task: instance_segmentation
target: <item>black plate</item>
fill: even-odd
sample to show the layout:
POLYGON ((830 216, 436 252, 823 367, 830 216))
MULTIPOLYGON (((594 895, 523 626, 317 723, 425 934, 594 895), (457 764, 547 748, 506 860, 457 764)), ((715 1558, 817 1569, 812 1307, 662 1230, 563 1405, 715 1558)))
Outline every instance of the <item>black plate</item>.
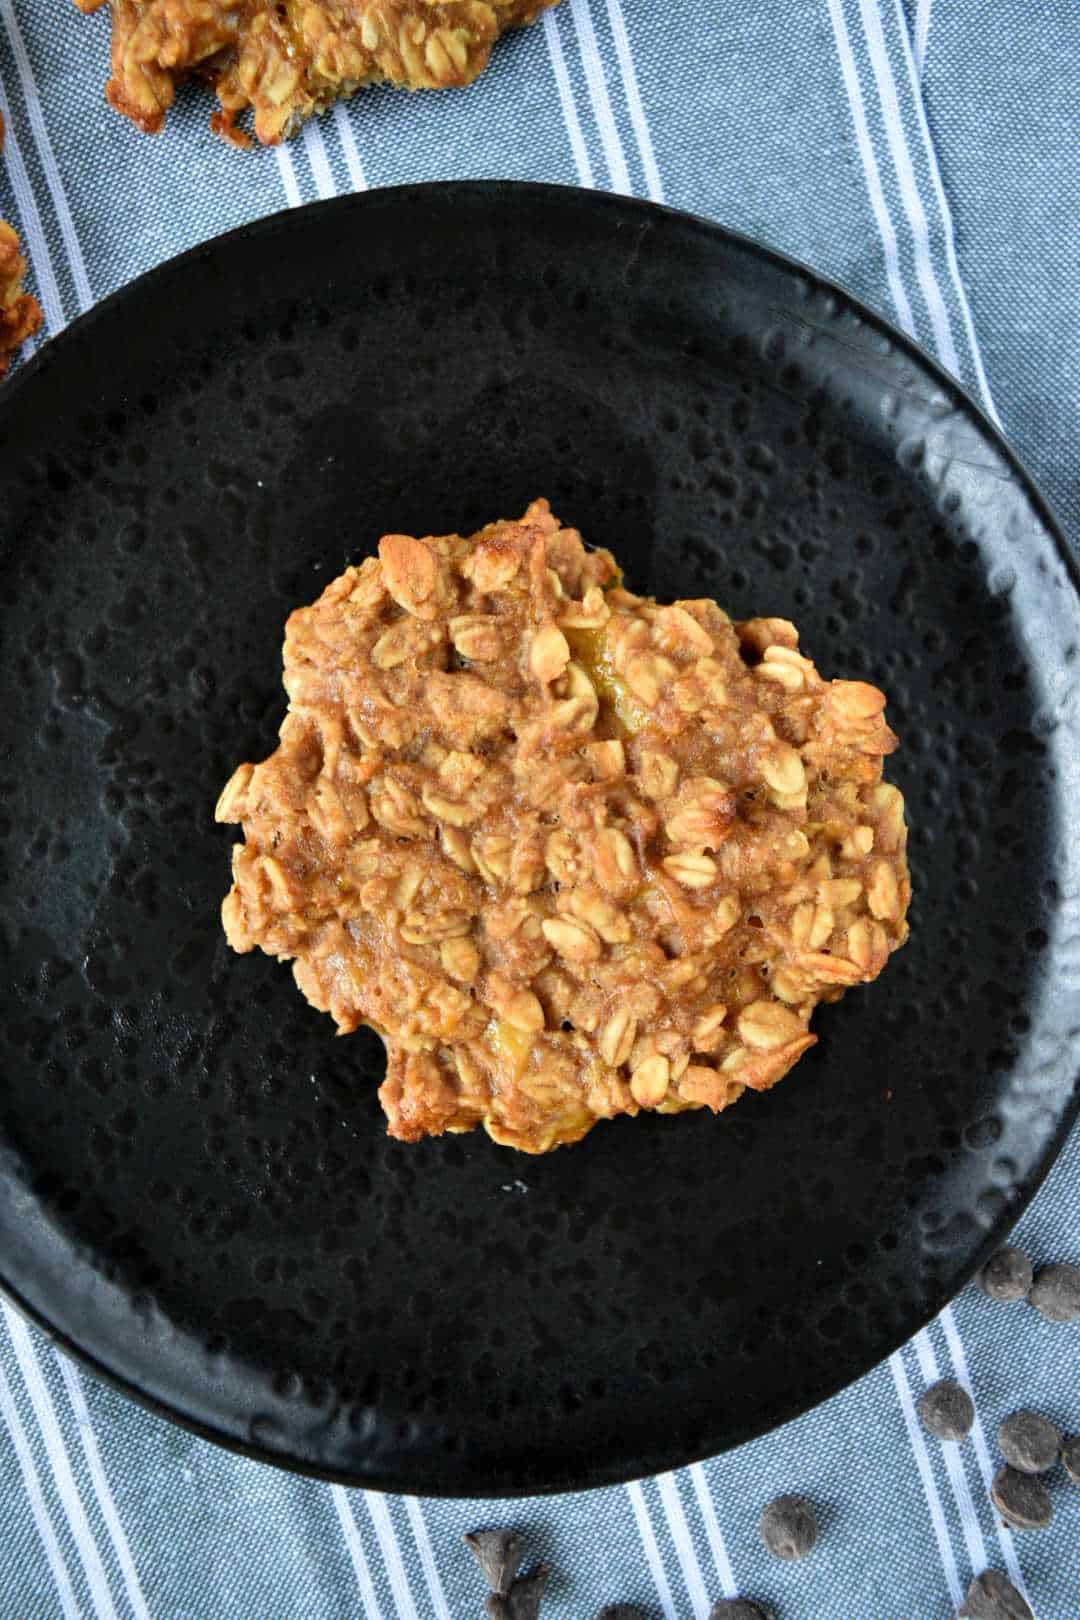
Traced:
POLYGON ((1079 885, 1068 823, 1078 784, 1079 614, 1070 563, 1039 498, 978 411, 936 367, 881 322, 803 269, 702 222, 609 196, 500 184, 454 184, 351 197, 263 221, 166 264, 77 322, 15 378, 1 400, 3 1016, 0 1032, 0 1275, 20 1305, 127 1390, 205 1433, 273 1461, 379 1487, 445 1493, 538 1492, 651 1472, 734 1444, 809 1406, 883 1357, 953 1293, 1036 1188, 1071 1117, 1079 885), (376 1096, 381 1047, 363 1034, 339 1042, 272 961, 229 954, 218 925, 232 831, 214 827, 211 807, 234 762, 268 752, 283 710, 279 656, 284 617, 390 529, 430 533, 516 513, 536 493, 626 562, 634 587, 794 617, 825 672, 880 681, 904 745, 890 768, 909 799, 916 897, 911 941, 878 984, 819 1014, 820 1045, 779 1088, 728 1113, 602 1124, 582 1145, 533 1161, 472 1135, 406 1147, 386 1140, 376 1096))

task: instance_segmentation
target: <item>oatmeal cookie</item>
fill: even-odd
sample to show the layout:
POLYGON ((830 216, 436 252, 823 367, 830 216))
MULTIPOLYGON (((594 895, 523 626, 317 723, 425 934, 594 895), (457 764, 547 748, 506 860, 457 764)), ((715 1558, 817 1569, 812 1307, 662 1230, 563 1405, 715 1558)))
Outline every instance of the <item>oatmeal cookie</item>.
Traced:
MULTIPOLYGON (((529 22, 554 0, 112 0, 112 73, 105 92, 111 105, 148 134, 160 131, 180 81, 195 75, 211 83, 220 104, 212 126, 232 143, 246 147, 251 139, 236 121, 250 109, 258 141, 273 145, 294 134, 306 119, 370 83, 386 83, 413 89, 468 85, 485 68, 494 41, 506 30, 529 22)), ((83 12, 97 11, 104 0, 75 0, 83 12)))
POLYGON ((629 593, 609 552, 589 549, 538 500, 518 522, 498 522, 467 538, 384 535, 377 555, 350 569, 286 623, 284 684, 290 701, 277 750, 260 765, 241 764, 223 791, 216 817, 244 826, 222 915, 231 946, 291 959, 298 988, 346 1034, 368 1023, 388 1048, 381 1098, 392 1135, 405 1140, 482 1125, 496 1141, 535 1154, 581 1138, 599 1119, 645 1110, 724 1109, 746 1089, 770 1088, 816 1040, 808 1025, 815 1006, 875 977, 905 938, 909 889, 903 797, 881 778, 883 757, 895 747, 879 690, 860 681, 823 681, 786 619, 731 620, 711 599, 661 603, 629 593))
MULTIPOLYGON (((6 375, 13 352, 41 327, 42 312, 36 300, 22 289, 22 279, 26 270, 26 263, 21 253, 18 236, 10 225, 0 219, 0 380, 6 375)), ((4 139, 4 123, 0 116, 0 150, 4 139)))

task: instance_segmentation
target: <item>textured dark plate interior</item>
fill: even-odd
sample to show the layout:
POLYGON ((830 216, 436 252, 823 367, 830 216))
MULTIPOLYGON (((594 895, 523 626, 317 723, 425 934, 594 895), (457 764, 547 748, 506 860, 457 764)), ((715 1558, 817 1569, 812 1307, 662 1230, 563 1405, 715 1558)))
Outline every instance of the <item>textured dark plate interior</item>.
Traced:
POLYGON ((892 332, 806 272, 700 222, 609 197, 483 184, 386 192, 291 212, 199 249, 128 288, 46 347, 0 403, 2 1014, 0 1025, 0 1276, 25 1307, 127 1388, 217 1437, 281 1461, 387 1487, 436 1492, 538 1491, 650 1471, 735 1443, 805 1407, 877 1361, 949 1296, 1038 1183, 1071 1112, 1069 944, 1080 918, 1067 806, 1078 801, 1076 588, 1037 496, 963 396, 892 332), (233 764, 271 750, 280 718, 283 618, 390 529, 424 533, 515 514, 535 493, 626 562, 631 585, 666 595, 714 594, 733 612, 790 615, 825 672, 881 682, 904 746, 891 767, 909 802, 916 895, 911 941, 879 983, 818 1016, 821 1044, 778 1089, 728 1113, 601 1125, 582 1145, 531 1161, 475 1135, 406 1147, 387 1141, 375 1095, 382 1051, 374 1037, 339 1040, 294 990, 287 967, 226 951, 218 921, 232 831, 213 826, 212 805, 233 764))

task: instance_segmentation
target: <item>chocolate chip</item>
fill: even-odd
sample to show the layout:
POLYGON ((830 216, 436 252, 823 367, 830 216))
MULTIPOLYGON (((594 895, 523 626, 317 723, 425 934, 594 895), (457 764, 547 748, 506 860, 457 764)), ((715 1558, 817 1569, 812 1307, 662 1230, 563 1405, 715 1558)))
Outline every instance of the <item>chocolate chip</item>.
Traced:
POLYGON ((1052 1510, 1049 1492, 1041 1480, 1004 1465, 993 1478, 990 1494, 994 1505, 1011 1528, 1024 1530, 1045 1528, 1051 1522, 1052 1510))
POLYGON ((635 1605, 621 1603, 605 1606, 597 1615, 596 1620, 645 1620, 644 1612, 635 1605))
MULTIPOLYGON (((550 1567, 542 1563, 537 1565, 531 1573, 514 1581, 506 1598, 502 1600, 505 1605, 505 1620, 537 1620, 541 1602, 550 1574, 550 1567)), ((501 1613, 492 1620, 503 1620, 501 1613)))
POLYGON ((974 1579, 969 1586, 964 1604, 958 1612, 957 1620, 1034 1620, 1032 1611, 1026 1601, 1004 1574, 996 1570, 988 1569, 974 1579))
POLYGON ((720 1599, 710 1611, 709 1620, 768 1620, 767 1612, 756 1603, 746 1598, 738 1597, 730 1599, 720 1599))
POLYGON ((798 1495, 783 1495, 765 1506, 759 1520, 759 1533, 766 1548, 775 1557, 789 1561, 801 1559, 811 1551, 816 1540, 818 1527, 814 1509, 807 1499, 798 1495))
POLYGON ((1026 1474, 1040 1474, 1050 1469, 1057 1460, 1061 1447, 1062 1436, 1054 1424, 1039 1414, 1029 1410, 1020 1410, 1005 1418, 998 1427, 998 1444, 1006 1463, 1026 1474))
POLYGON ((524 1541, 516 1530, 489 1529, 466 1533, 464 1539, 476 1558, 490 1589, 501 1597, 507 1595, 521 1562, 524 1541))
POLYGON ((960 1441, 966 1438, 974 1421, 974 1407, 970 1396, 960 1384, 953 1380, 943 1379, 926 1389, 917 1401, 917 1410, 924 1427, 937 1438, 946 1441, 960 1441))
POLYGON ((1060 1262, 1042 1268, 1036 1276, 1028 1297, 1030 1302, 1046 1320, 1059 1323, 1067 1323, 1080 1318, 1080 1267, 1066 1262, 1060 1262))
POLYGON ((1025 1254, 1015 1247, 1005 1246, 992 1256, 976 1274, 975 1281, 978 1287, 991 1298, 999 1301, 1010 1302, 1024 1298, 1030 1289, 1033 1278, 1033 1270, 1031 1262, 1025 1254))
POLYGON ((1072 1436, 1064 1440, 1061 1453, 1061 1457, 1069 1477, 1075 1483, 1080 1483, 1080 1436, 1072 1436))

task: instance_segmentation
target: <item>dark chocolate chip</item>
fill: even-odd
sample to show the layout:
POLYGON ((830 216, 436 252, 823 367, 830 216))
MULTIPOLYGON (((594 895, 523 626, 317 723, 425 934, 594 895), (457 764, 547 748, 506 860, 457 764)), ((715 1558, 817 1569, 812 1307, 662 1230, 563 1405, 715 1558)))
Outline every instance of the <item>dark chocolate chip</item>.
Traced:
POLYGON ((1045 1528, 1052 1519, 1052 1508, 1049 1493, 1042 1480, 1005 1465, 994 1475, 990 1495, 994 1505, 1011 1528, 1024 1530, 1045 1528))
POLYGON ((1056 1463, 1061 1449, 1062 1437, 1055 1425, 1042 1415, 1029 1410, 1019 1410, 1004 1419, 998 1427, 998 1444, 1006 1463, 1026 1474, 1038 1474, 1046 1472, 1056 1463))
POLYGON ((929 1433, 944 1441, 960 1441, 966 1438, 971 1429, 975 1414, 972 1400, 966 1390, 954 1380, 943 1379, 926 1389, 917 1401, 917 1410, 923 1425, 929 1433))
POLYGON ((488 1529, 465 1533, 464 1540, 474 1554, 491 1591, 505 1598, 521 1563, 523 1548, 522 1536, 515 1530, 488 1529))
POLYGON ((767 1504, 762 1511, 759 1522, 759 1534, 768 1551, 780 1559, 791 1561, 805 1557, 813 1548, 817 1535, 817 1522, 814 1509, 807 1499, 798 1495, 784 1495, 767 1504))
POLYGON ((753 1601, 742 1597, 729 1599, 720 1599, 710 1611, 709 1620, 769 1620, 766 1611, 753 1601))
POLYGON ((1080 1267, 1066 1262, 1060 1262, 1042 1268, 1036 1276, 1028 1297, 1030 1302, 1046 1320, 1058 1323, 1072 1322, 1080 1318, 1080 1267))
POLYGON ((958 1612, 957 1620, 1035 1620, 1030 1607, 1008 1578, 1000 1571, 988 1569, 974 1579, 969 1586, 964 1604, 958 1612))
POLYGON ((537 1620, 541 1601, 549 1579, 550 1567, 541 1563, 528 1575, 515 1580, 506 1599, 509 1620, 537 1620))
POLYGON ((1026 1297, 1033 1281, 1033 1269, 1030 1259, 1017 1248, 1006 1246, 993 1255, 976 1274, 975 1280, 980 1289, 992 1299, 1005 1302, 1012 1302, 1026 1297))

